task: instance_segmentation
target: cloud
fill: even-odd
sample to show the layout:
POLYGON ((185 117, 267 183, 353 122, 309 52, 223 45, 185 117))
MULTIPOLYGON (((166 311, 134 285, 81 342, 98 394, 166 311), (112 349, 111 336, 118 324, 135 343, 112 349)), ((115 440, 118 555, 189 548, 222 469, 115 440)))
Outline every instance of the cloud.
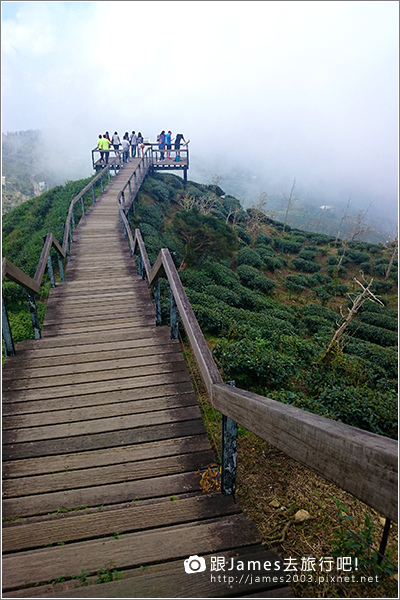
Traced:
POLYGON ((181 2, 137 1, 131 2, 2 2, 2 88, 3 130, 46 129, 48 136, 60 140, 59 153, 87 155, 87 167, 98 133, 107 130, 130 131, 135 128, 154 139, 160 129, 182 131, 191 141, 193 159, 208 161, 213 172, 226 171, 231 164, 254 170, 268 193, 284 181, 288 187, 294 178, 311 194, 337 194, 345 202, 350 194, 364 203, 372 198, 394 214, 397 206, 398 121, 398 2, 259 1, 201 1, 181 2))

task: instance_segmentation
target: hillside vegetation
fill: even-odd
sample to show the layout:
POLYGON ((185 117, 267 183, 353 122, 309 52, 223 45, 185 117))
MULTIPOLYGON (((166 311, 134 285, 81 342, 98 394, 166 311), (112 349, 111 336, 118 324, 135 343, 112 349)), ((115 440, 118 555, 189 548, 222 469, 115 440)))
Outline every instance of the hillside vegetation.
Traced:
MULTIPOLYGON (((172 253, 193 309, 225 380, 234 380, 238 386, 351 425, 390 437, 397 437, 397 257, 393 258, 394 248, 362 242, 337 240, 333 237, 291 228, 271 219, 255 208, 244 210, 236 198, 224 194, 222 188, 188 182, 185 190, 181 178, 169 174, 147 179, 142 186, 132 225, 140 228, 152 264, 162 246, 168 247, 172 253), (371 294, 338 341, 327 354, 328 345, 354 300, 372 278, 371 294)), ((82 180, 55 188, 35 199, 30 200, 3 216, 3 255, 32 277, 35 271, 43 244, 43 236, 50 231, 61 241, 64 223, 70 200, 89 180, 82 180)), ((29 316, 23 292, 13 283, 5 282, 4 290, 11 318, 15 342, 32 336, 29 316)), ((164 318, 168 319, 168 295, 164 294, 164 318)), ((48 290, 47 283, 42 296, 44 301, 48 290)))
MULTIPOLYGON (((191 304, 225 380, 234 380, 237 386, 360 428, 391 437, 397 437, 397 257, 391 262, 394 248, 364 242, 337 240, 333 237, 290 228, 268 218, 264 213, 253 208, 244 211, 236 198, 225 195, 218 186, 203 186, 190 181, 185 190, 178 176, 165 175, 147 179, 141 189, 140 201, 131 225, 140 227, 152 264, 161 247, 168 247, 172 253, 191 304), (372 293, 328 354, 327 349, 333 335, 353 304, 352 300, 371 282, 372 293)), ((167 320, 168 303, 164 307, 167 320)))
MULTIPOLYGON (((35 274, 43 247, 44 237, 49 233, 53 233, 58 242, 62 245, 64 230, 64 225, 71 200, 87 185, 91 178, 87 178, 56 187, 35 198, 26 201, 6 214, 2 218, 2 255, 32 278, 35 274)), ((3 291, 8 311, 14 342, 17 342, 34 337, 26 296, 25 289, 6 279, 3 283, 3 291)), ((45 273, 40 293, 36 299, 40 323, 43 322, 50 285, 47 273, 45 273)), ((91 204, 90 200, 86 197, 84 201, 85 209, 91 204)), ((95 189, 96 196, 101 193, 100 184, 95 189)), ((78 208, 75 221, 79 222, 80 216, 78 208)), ((53 261, 54 269, 57 261, 53 261)))

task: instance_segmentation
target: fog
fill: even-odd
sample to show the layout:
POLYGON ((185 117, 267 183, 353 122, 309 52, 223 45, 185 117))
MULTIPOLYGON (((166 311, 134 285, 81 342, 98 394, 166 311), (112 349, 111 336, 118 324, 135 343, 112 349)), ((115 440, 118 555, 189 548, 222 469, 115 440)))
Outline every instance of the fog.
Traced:
POLYGON ((216 176, 228 194, 235 173, 248 174, 249 187, 243 191, 246 203, 252 203, 262 191, 270 196, 289 192, 294 178, 300 197, 322 204, 344 205, 351 195, 355 209, 364 208, 372 202, 372 212, 397 222, 398 186, 398 2, 281 1, 277 2, 252 1, 40 2, 2 2, 2 132, 35 129, 44 131, 43 151, 65 180, 92 174, 91 149, 96 146, 98 133, 139 130, 153 141, 162 129, 183 133, 190 142, 191 160, 189 178, 209 184, 216 176))

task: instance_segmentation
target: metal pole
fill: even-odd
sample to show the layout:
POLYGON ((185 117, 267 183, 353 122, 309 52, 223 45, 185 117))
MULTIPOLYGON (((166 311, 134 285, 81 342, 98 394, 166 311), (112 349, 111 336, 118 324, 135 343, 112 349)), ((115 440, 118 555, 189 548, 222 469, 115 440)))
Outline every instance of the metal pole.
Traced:
POLYGON ((161 326, 162 321, 161 308, 160 283, 158 278, 154 286, 154 294, 155 310, 156 326, 161 326))
MULTIPOLYGON (((59 266, 60 278, 63 283, 65 280, 64 270, 63 265, 63 261, 60 255, 57 252, 58 264, 59 266)), ((68 257, 68 253, 67 251, 67 255, 68 257)))
POLYGON ((385 524, 382 538, 379 550, 379 554, 378 559, 377 561, 379 565, 381 564, 384 557, 390 531, 391 520, 388 518, 385 519, 385 524))
POLYGON ((9 321, 4 294, 2 291, 2 332, 5 351, 7 356, 11 356, 16 354, 12 336, 10 324, 9 321))
POLYGON ((53 289, 55 286, 55 282, 53 269, 51 257, 49 254, 47 261, 47 269, 50 280, 50 284, 53 289))
POLYGON ((170 339, 178 339, 178 313, 176 304, 172 289, 170 289, 170 339))
POLYGON ((41 339, 41 334, 39 321, 36 304, 35 299, 33 293, 28 290, 26 290, 31 319, 33 327, 34 335, 34 339, 41 339))
MULTIPOLYGON (((224 495, 235 495, 236 485, 237 457, 237 439, 238 427, 237 423, 228 417, 222 414, 222 438, 221 467, 221 493, 224 495)), ((234 388, 236 382, 232 381, 228 383, 234 388)))
POLYGON ((82 215, 83 217, 85 213, 84 202, 83 195, 81 198, 82 215))

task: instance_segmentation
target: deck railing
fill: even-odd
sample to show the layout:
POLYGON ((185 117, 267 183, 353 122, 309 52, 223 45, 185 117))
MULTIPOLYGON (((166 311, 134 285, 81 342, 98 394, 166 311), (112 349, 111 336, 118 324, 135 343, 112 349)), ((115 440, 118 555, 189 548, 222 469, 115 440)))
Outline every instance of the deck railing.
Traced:
MULTIPOLYGON (((104 176, 108 176, 110 182, 110 166, 106 167, 85 186, 71 201, 64 226, 64 232, 62 245, 59 244, 52 233, 48 233, 45 237, 42 251, 34 277, 30 277, 4 257, 2 263, 2 282, 6 278, 16 283, 25 289, 27 293, 27 297, 33 329, 35 339, 39 339, 41 334, 35 298, 35 294, 39 292, 46 269, 49 276, 51 287, 55 287, 55 282, 51 252, 52 248, 56 251, 61 282, 65 280, 64 273, 64 260, 70 260, 70 245, 73 241, 73 231, 76 225, 74 211, 76 203, 81 202, 82 217, 85 213, 84 196, 89 192, 92 203, 96 202, 95 185, 100 182, 102 192, 104 189, 104 176)), ((2 328, 4 347, 7 356, 15 354, 15 348, 8 316, 5 297, 2 293, 2 328)))
POLYGON ((398 510, 398 472, 397 441, 371 433, 232 386, 223 382, 190 304, 168 249, 162 248, 152 268, 149 261, 143 239, 139 229, 133 235, 127 218, 121 209, 121 218, 130 247, 131 255, 137 257, 138 275, 147 280, 154 295, 156 324, 161 324, 161 311, 159 278, 164 277, 168 280, 170 288, 170 315, 171 337, 176 339, 178 328, 178 314, 190 344, 213 407, 223 415, 223 451, 221 459, 222 493, 234 493, 236 464, 235 445, 235 424, 240 424, 305 466, 350 493, 388 518, 397 522, 398 510))
MULTIPOLYGON (((146 154, 151 160, 151 166, 156 168, 160 163, 165 166, 167 165, 188 169, 189 167, 189 142, 182 144, 179 150, 175 150, 173 142, 170 149, 160 150, 157 143, 144 142, 144 149, 137 147, 136 152, 137 156, 134 158, 142 158, 146 154), (164 160, 161 162, 161 152, 164 156, 164 160), (168 158, 168 152, 170 156, 168 158), (179 159, 176 158, 178 155, 179 159)), ((111 168, 123 166, 123 151, 121 147, 117 150, 110 144, 109 152, 109 156, 108 160, 111 168)), ((97 167, 106 166, 105 163, 100 163, 100 159, 102 151, 97 147, 92 149, 92 160, 93 170, 97 167)), ((131 153, 131 149, 129 146, 129 157, 131 153)))

